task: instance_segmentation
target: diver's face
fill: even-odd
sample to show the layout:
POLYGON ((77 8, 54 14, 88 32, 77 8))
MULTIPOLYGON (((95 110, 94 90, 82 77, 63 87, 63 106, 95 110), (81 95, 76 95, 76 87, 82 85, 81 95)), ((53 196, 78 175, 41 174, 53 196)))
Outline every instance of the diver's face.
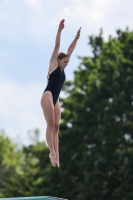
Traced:
POLYGON ((69 58, 68 57, 64 57, 66 58, 60 59, 59 58, 58 63, 61 68, 65 68, 69 62, 69 58))

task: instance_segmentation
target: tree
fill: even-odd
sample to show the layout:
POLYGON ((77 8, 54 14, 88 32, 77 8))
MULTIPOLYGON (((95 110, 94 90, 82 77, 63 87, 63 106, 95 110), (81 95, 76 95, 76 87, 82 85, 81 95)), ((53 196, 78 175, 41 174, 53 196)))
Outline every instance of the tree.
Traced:
MULTIPOLYGON (((50 165, 48 157, 48 148, 45 144, 44 142, 39 142, 39 130, 33 130, 35 131, 30 132, 30 138, 32 143, 27 146, 23 145, 21 148, 21 150, 17 151, 20 156, 20 162, 16 163, 16 167, 11 176, 9 176, 5 177, 6 183, 4 189, 2 190, 3 196, 4 197, 16 197, 37 196, 38 194, 37 187, 40 182, 41 182, 43 177, 45 177, 45 170, 46 172, 49 165, 50 165)), ((41 188, 39 188, 40 192, 41 188)))
POLYGON ((62 107, 64 110, 62 114, 62 121, 60 129, 60 147, 61 169, 57 172, 56 169, 52 175, 51 184, 49 189, 54 188, 52 194, 58 196, 63 196, 69 199, 84 200, 110 200, 114 199, 129 200, 133 198, 133 122, 133 32, 131 32, 127 29, 126 31, 117 30, 117 36, 113 38, 110 36, 107 42, 102 36, 102 31, 97 37, 91 36, 90 39, 90 44, 92 48, 93 56, 91 57, 82 57, 78 69, 74 74, 74 81, 67 81, 64 90, 68 98, 62 99, 62 107))
POLYGON ((6 136, 4 131, 2 129, 0 132, 0 197, 4 197, 4 193, 2 191, 6 186, 6 179, 12 176, 13 175, 15 170, 19 170, 18 169, 16 166, 20 161, 20 155, 19 151, 17 151, 15 146, 11 140, 6 136))

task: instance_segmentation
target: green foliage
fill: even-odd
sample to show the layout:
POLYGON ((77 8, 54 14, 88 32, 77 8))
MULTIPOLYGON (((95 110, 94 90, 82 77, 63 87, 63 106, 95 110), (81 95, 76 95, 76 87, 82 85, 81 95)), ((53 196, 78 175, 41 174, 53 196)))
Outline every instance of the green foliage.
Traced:
MULTIPOLYGON (((19 168, 19 170, 15 170, 12 176, 8 177, 6 180, 6 186, 4 190, 2 190, 4 195, 4 197, 16 197, 37 196, 38 194, 37 188, 39 183, 41 183, 43 178, 45 178, 45 174, 47 170, 48 166, 50 166, 49 160, 48 157, 48 149, 44 143, 45 142, 39 142, 38 137, 39 139, 39 134, 38 130, 34 130, 31 135, 31 132, 30 135, 30 139, 31 137, 33 143, 30 145, 26 146, 22 146, 21 153, 20 161, 22 162, 18 163, 17 168, 19 168)), ((40 191, 45 188, 41 187, 43 188, 38 188, 39 190, 40 191)))
MULTIPOLYGON (((62 168, 66 168, 65 172, 65 177, 67 177, 67 189, 72 192, 69 195, 65 189, 63 189, 63 194, 70 199, 74 199, 79 200, 83 199, 92 200, 101 200, 106 199, 110 200, 114 199, 129 200, 133 198, 133 188, 132 184, 133 180, 133 102, 133 33, 127 30, 125 32, 118 30, 116 38, 109 38, 109 41, 104 42, 101 33, 98 37, 90 36, 90 44, 92 47, 93 56, 80 58, 82 61, 78 69, 75 73, 74 81, 66 83, 65 90, 68 96, 68 97, 62 100, 62 107, 65 108, 62 114, 61 135, 60 141, 61 147, 61 154, 62 168)), ((62 188, 66 188, 66 185, 62 184, 62 188)))
POLYGON ((12 141, 5 135, 4 131, 1 130, 0 133, 0 190, 0 197, 4 197, 4 193, 2 191, 6 186, 6 179, 12 176, 13 175, 15 170, 19 170, 19 168, 17 168, 17 165, 20 161, 20 152, 16 150, 16 148, 12 141))

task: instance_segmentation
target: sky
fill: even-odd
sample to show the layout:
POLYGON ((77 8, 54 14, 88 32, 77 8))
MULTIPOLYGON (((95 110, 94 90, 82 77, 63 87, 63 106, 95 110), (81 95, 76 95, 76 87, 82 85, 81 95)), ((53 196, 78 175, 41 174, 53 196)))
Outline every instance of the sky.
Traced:
POLYGON ((103 35, 105 39, 108 39, 109 35, 115 36, 117 29, 125 30, 127 26, 132 32, 133 28, 133 0, 69 0, 65 1, 59 0, 0 0, 0 130, 4 130, 9 137, 16 141, 20 141, 24 144, 29 144, 30 142, 28 132, 36 129, 40 129, 40 140, 45 142, 45 133, 46 125, 40 104, 40 100, 43 92, 46 86, 46 79, 48 71, 49 62, 55 43, 55 38, 58 28, 59 22, 63 19, 65 19, 65 27, 62 32, 60 50, 65 52, 74 38, 78 29, 82 27, 81 35, 78 41, 68 66, 65 70, 67 80, 72 80, 74 70, 76 70, 81 61, 78 56, 91 56, 91 50, 88 44, 90 35, 98 35, 101 27, 103 30, 103 35))

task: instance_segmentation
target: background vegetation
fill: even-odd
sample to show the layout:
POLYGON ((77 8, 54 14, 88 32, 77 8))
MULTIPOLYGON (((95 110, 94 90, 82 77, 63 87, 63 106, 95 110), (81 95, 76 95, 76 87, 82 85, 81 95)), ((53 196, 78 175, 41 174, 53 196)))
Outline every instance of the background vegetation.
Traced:
MULTIPOLYGON (((57 196, 67 198, 71 200, 129 200, 133 199, 133 33, 127 29, 124 31, 118 30, 116 37, 109 37, 108 41, 104 41, 101 30, 99 36, 89 36, 89 44, 92 49, 92 56, 84 57, 80 57, 80 63, 77 70, 74 73, 74 80, 66 82, 63 89, 67 97, 61 100, 62 109, 63 109, 59 135, 60 137, 60 157, 61 167, 58 169, 51 166, 48 156, 48 149, 44 142, 40 142, 36 139, 32 145, 17 148, 13 142, 2 131, 0 135, 0 197, 43 196, 57 196)), ((38 132, 36 129, 34 135, 37 136, 38 132)))

